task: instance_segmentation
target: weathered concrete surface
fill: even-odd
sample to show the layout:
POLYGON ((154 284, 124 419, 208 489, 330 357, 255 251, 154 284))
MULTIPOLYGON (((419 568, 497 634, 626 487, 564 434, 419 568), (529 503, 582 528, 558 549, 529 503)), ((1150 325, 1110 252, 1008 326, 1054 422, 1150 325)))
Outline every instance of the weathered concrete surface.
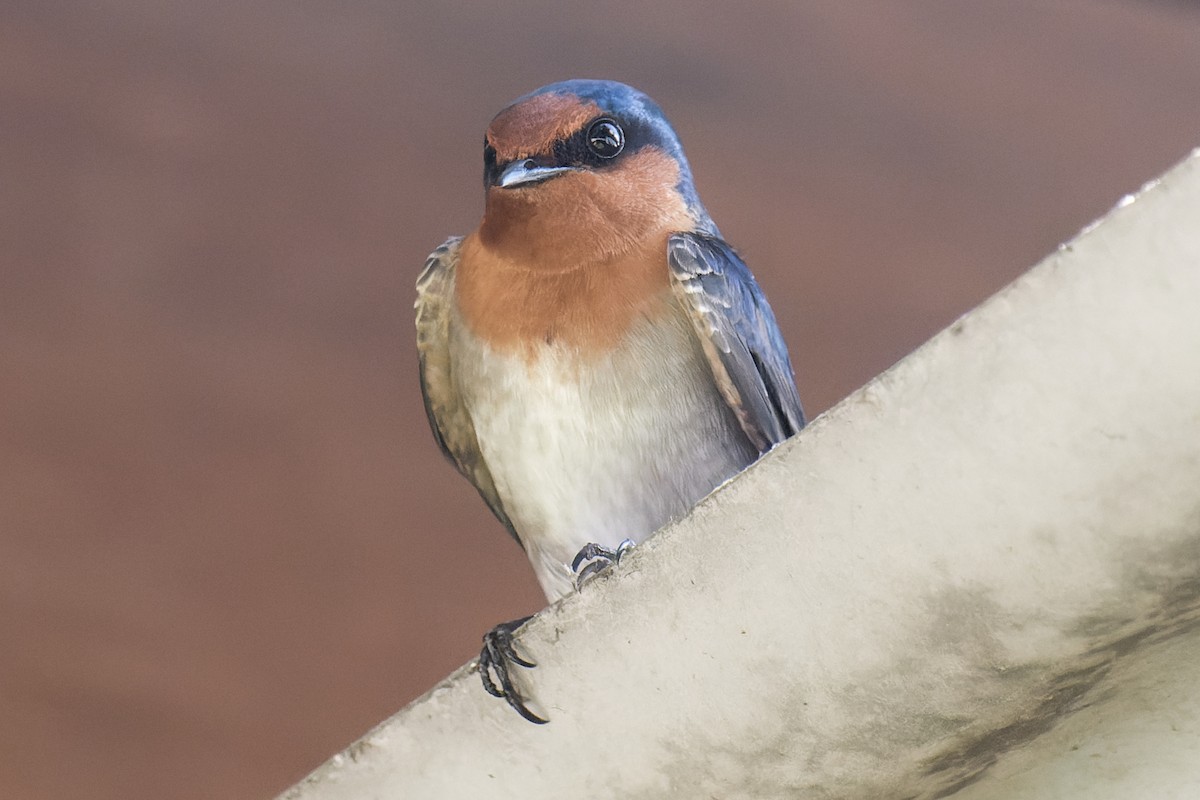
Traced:
POLYGON ((1150 646, 1133 658, 1120 659, 1089 693, 1079 709, 1029 745, 1004 754, 980 781, 956 794, 954 800, 1015 800, 1019 798, 1053 798, 1057 800, 1133 800, 1141 798, 1192 800, 1200 796, 1200 666, 1200 635, 1175 636, 1150 646))
POLYGON ((530 690, 553 723, 534 727, 482 692, 475 675, 462 670, 284 795, 294 799, 468 797, 813 797, 936 798, 962 791, 963 797, 1099 797, 1114 778, 1099 763, 1163 758, 1156 796, 1193 796, 1200 772, 1196 693, 1200 579, 1200 194, 1200 154, 1193 157, 861 391, 630 556, 619 570, 533 621, 521 644, 542 665, 530 674, 530 690))

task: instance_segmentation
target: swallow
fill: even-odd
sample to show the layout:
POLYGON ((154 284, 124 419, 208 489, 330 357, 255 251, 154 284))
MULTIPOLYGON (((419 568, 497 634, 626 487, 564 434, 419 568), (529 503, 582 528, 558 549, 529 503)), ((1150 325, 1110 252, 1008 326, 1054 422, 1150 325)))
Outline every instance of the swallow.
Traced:
MULTIPOLYGON (((416 322, 421 384, 429 423, 441 449, 526 553, 550 603, 568 594, 581 578, 688 511, 707 494, 803 427, 805 421, 787 349, 772 312, 748 267, 723 237, 700 201, 678 137, 662 111, 648 96, 620 82, 573 79, 546 86, 515 100, 492 119, 483 146, 485 211, 475 232, 448 240, 431 254, 417 282, 416 322)), ((512 634, 527 618, 498 626, 486 635, 478 666, 486 689, 533 723, 547 721, 529 711, 510 677, 510 666, 534 667, 513 649, 512 634)))

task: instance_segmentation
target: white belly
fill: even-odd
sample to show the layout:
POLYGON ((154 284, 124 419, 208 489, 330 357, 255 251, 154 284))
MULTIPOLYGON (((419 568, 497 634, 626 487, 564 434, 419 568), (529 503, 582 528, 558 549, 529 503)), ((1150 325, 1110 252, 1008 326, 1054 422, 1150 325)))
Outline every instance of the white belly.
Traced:
POLYGON ((684 514, 715 487, 757 458, 718 392, 682 310, 669 319, 635 328, 620 347, 595 361, 581 365, 564 346, 546 345, 534 359, 492 352, 460 324, 454 325, 453 363, 481 449, 503 505, 523 543, 545 593, 553 600, 569 591, 573 577, 568 564, 583 545, 591 541, 613 547, 626 538, 638 542, 670 520, 684 514))

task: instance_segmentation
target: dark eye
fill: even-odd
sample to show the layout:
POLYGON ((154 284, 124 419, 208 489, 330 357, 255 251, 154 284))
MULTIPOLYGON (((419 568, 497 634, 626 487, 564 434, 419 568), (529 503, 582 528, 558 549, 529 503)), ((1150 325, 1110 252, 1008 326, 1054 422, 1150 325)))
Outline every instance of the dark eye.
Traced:
POLYGON ((603 159, 611 159, 618 155, 624 147, 624 134, 619 125, 611 119, 601 119, 594 122, 587 131, 587 144, 592 153, 603 159))
POLYGON ((486 164, 491 164, 495 163, 497 155, 495 150, 485 138, 484 143, 484 159, 486 164))

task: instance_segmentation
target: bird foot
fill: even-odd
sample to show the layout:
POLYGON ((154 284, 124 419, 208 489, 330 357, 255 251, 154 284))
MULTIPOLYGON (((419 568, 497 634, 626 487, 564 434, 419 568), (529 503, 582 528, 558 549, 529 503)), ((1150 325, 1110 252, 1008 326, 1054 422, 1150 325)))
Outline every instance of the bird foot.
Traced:
POLYGON ((478 667, 484 689, 494 697, 502 698, 521 716, 528 721, 537 724, 544 724, 550 721, 538 716, 528 709, 523 698, 512 681, 510 670, 513 664, 526 668, 533 668, 537 664, 521 657, 514 649, 513 634, 532 617, 525 617, 497 625, 483 636, 483 647, 479 655, 478 667))
POLYGON ((629 539, 624 539, 614 550, 596 543, 588 543, 579 552, 572 561, 571 567, 576 576, 575 581, 576 590, 580 590, 584 585, 598 574, 620 561, 625 554, 635 547, 635 543, 629 539))

